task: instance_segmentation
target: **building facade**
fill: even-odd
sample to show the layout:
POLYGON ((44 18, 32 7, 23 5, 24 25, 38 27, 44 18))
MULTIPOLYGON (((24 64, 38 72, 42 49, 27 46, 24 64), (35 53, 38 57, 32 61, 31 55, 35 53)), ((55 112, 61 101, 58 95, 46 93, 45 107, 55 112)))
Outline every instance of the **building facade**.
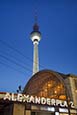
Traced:
POLYGON ((67 75, 50 70, 43 70, 39 72, 38 72, 34 75, 31 78, 28 82, 24 89, 23 93, 22 94, 10 94, 10 93, 6 95, 6 93, 4 93, 0 94, 0 115, 77 115, 77 81, 77 76, 68 74, 69 75, 67 75), (18 97, 16 96, 18 95, 18 97))

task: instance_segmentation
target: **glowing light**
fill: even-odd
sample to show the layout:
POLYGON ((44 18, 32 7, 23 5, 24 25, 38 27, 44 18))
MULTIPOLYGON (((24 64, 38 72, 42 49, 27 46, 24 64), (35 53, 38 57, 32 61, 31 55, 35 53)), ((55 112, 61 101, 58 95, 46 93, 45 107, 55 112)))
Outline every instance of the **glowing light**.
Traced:
POLYGON ((65 100, 66 98, 66 96, 65 95, 61 95, 60 94, 59 99, 61 99, 65 100))
POLYGON ((51 87, 51 84, 48 84, 48 87, 51 87))
POLYGON ((77 90, 74 91, 77 93, 77 90))
POLYGON ((55 112, 55 115, 59 115, 59 112, 55 112))
POLYGON ((45 89, 45 92, 47 92, 47 89, 45 89))
POLYGON ((54 93, 56 94, 57 92, 55 89, 54 93))
POLYGON ((40 41, 40 37, 36 35, 37 36, 33 36, 32 39, 33 42, 36 38, 39 42, 40 41))
POLYGON ((54 107, 53 107, 48 107, 48 111, 53 111, 54 113, 55 109, 54 107))
POLYGON ((68 109, 59 108, 59 111, 62 112, 68 112, 68 109))
POLYGON ((60 89, 60 86, 58 86, 58 89, 60 89))

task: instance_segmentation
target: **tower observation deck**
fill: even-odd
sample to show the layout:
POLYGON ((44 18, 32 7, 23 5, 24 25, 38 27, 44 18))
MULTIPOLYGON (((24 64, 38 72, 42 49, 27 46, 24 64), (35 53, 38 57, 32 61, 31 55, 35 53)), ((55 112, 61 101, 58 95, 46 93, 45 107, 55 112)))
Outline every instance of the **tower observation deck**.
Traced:
POLYGON ((33 43, 34 47, 33 60, 33 74, 37 73, 39 70, 39 61, 38 50, 38 46, 39 42, 41 39, 41 34, 39 30, 39 27, 37 23, 35 23, 33 27, 33 31, 30 33, 30 37, 33 43))

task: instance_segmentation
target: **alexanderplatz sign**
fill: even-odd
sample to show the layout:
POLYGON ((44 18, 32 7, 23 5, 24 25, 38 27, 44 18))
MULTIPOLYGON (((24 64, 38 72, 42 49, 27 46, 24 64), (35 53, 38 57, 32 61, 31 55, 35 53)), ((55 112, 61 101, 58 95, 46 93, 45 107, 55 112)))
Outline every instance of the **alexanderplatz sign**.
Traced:
POLYGON ((58 106, 68 108, 68 107, 72 108, 76 108, 74 106, 74 103, 71 101, 67 102, 69 101, 64 100, 54 99, 42 97, 39 97, 30 95, 22 94, 8 93, 4 92, 6 93, 0 93, 0 99, 5 100, 13 101, 14 102, 18 102, 29 103, 38 104, 50 106, 55 106, 53 107, 58 106))

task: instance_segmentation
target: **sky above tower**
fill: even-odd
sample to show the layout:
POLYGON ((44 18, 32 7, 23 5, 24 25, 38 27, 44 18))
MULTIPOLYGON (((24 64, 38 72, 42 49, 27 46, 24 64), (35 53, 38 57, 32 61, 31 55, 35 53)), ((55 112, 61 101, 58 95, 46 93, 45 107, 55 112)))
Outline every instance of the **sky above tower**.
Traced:
POLYGON ((39 44, 39 54, 40 70, 47 69, 53 70, 59 72, 66 74, 71 73, 77 75, 77 0, 0 0, 0 92, 3 91, 12 92, 16 92, 17 89, 20 84, 22 88, 22 90, 29 79, 30 79, 32 74, 33 61, 33 45, 31 40, 30 39, 30 33, 32 32, 35 21, 34 19, 36 14, 37 14, 38 20, 37 20, 39 27, 39 29, 42 34, 42 38, 39 44))

